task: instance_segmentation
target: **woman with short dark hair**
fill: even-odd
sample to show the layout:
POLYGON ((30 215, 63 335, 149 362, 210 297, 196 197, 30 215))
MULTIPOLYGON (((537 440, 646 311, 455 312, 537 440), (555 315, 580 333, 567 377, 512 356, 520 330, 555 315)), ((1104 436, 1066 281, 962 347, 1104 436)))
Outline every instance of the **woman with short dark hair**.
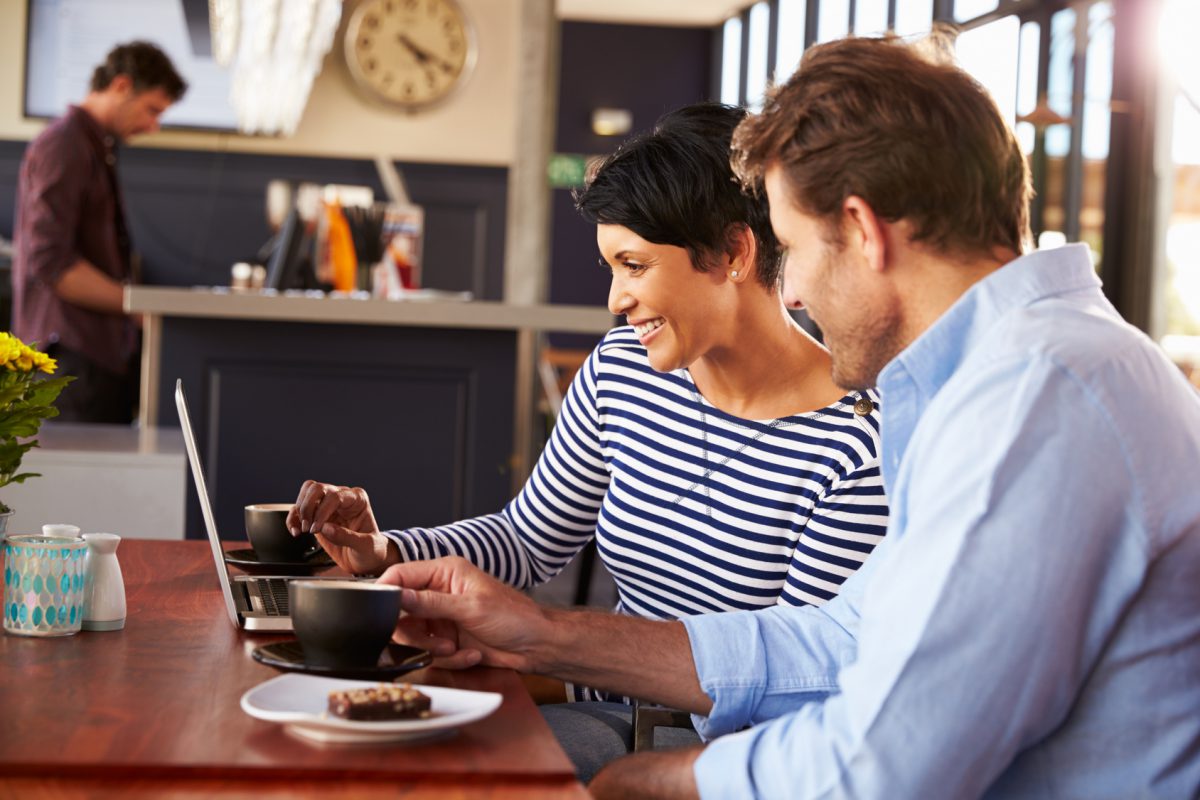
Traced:
POLYGON ((549 442, 524 489, 499 513, 439 527, 379 532, 364 491, 306 481, 289 521, 294 532, 313 530, 340 565, 355 573, 377 573, 393 562, 459 554, 514 586, 529 587, 556 575, 593 537, 619 589, 619 611, 653 619, 785 604, 821 604, 835 595, 846 577, 859 567, 885 532, 887 511, 878 466, 878 411, 873 393, 845 393, 831 381, 829 354, 788 316, 779 292, 781 256, 764 201, 741 191, 729 164, 730 137, 745 111, 716 104, 701 104, 676 111, 605 159, 576 200, 582 215, 596 223, 603 266, 613 271, 608 307, 629 323, 606 334, 574 379, 549 442))

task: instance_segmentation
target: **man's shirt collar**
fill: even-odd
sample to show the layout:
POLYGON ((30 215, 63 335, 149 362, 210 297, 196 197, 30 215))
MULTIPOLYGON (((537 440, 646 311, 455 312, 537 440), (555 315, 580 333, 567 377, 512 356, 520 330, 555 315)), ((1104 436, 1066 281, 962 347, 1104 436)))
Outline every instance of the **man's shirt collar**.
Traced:
POLYGON ((1073 244, 1052 250, 1040 251, 1019 257, 973 285, 928 329, 884 367, 878 379, 883 415, 882 467, 886 486, 891 491, 899 464, 913 430, 929 402, 955 373, 979 341, 1005 314, 1051 296, 1087 289, 1098 289, 1100 285, 1086 244, 1073 244))

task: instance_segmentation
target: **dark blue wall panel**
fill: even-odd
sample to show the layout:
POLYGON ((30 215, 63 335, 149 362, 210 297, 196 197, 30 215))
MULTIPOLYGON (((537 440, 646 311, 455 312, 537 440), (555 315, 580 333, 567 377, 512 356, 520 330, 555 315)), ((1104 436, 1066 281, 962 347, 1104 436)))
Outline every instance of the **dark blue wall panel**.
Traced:
MULTIPOLYGON (((591 111, 598 107, 619 107, 632 111, 634 133, 649 128, 662 114, 684 105, 710 99, 714 30, 707 28, 636 26, 564 21, 561 27, 561 72, 557 122, 556 151, 600 156, 614 150, 622 137, 599 137, 591 131, 591 111)), ((610 274, 599 267, 594 226, 583 222, 574 209, 570 189, 553 189, 552 209, 551 270, 549 296, 553 303, 606 305, 610 274)), ((595 337, 554 335, 555 345, 585 347, 597 341, 595 337)))
MULTIPOLYGON (((304 479, 362 486, 369 491, 381 527, 434 525, 501 510, 510 497, 515 355, 515 332, 178 318, 164 319, 161 358, 160 425, 178 425, 173 396, 175 379, 183 380, 220 532, 224 538, 245 539, 241 510, 248 503, 293 501, 304 479)), ((204 536, 194 488, 189 488, 186 530, 189 538, 204 536)))

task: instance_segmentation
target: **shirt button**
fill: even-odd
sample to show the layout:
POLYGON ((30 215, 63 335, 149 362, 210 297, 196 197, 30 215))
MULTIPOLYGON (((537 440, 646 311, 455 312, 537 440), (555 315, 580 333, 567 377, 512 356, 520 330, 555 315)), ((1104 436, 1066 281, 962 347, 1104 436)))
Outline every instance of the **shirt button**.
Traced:
POLYGON ((867 397, 863 396, 858 399, 854 405, 853 409, 856 415, 861 416, 868 416, 874 409, 874 403, 867 397))
POLYGON ((105 160, 108 165, 112 166, 116 164, 116 159, 114 155, 110 153, 105 156, 105 160))

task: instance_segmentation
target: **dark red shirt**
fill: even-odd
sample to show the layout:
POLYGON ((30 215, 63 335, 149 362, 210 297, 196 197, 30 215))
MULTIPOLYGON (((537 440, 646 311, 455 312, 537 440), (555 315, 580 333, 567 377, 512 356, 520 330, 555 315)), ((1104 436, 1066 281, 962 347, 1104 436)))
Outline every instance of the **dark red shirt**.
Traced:
POLYGON ((39 342, 43 347, 55 342, 81 354, 110 371, 123 374, 128 370, 136 339, 131 322, 126 316, 92 311, 64 301, 51 289, 69 267, 83 259, 122 284, 130 280, 130 244, 116 171, 115 142, 87 111, 73 105, 64 116, 49 125, 27 148, 20 168, 15 217, 13 280, 13 332, 26 342, 39 342))

